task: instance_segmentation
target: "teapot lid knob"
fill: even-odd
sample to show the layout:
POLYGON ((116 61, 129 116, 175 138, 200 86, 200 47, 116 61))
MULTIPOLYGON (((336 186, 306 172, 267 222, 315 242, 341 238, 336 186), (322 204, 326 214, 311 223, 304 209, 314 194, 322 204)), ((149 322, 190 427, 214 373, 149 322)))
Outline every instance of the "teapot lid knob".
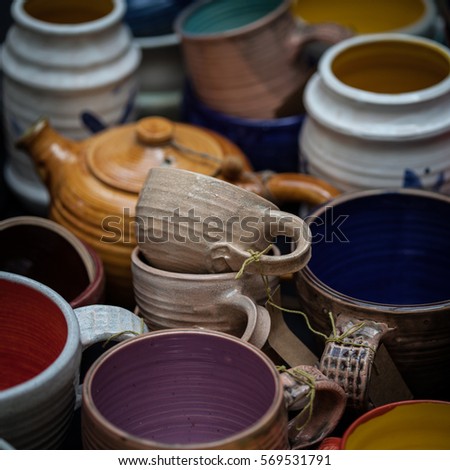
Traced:
POLYGON ((141 143, 149 145, 154 144, 160 144, 171 141, 174 128, 174 123, 166 118, 160 117, 147 117, 138 121, 136 130, 138 139, 141 143))

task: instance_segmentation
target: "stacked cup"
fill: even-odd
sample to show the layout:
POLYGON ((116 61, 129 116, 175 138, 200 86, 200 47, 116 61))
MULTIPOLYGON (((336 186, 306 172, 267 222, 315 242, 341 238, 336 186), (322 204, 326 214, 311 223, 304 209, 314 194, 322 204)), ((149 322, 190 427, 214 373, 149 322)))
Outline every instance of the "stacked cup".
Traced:
POLYGON ((137 246, 132 255, 133 284, 138 308, 150 329, 156 329, 192 326, 217 330, 240 337, 262 348, 270 332, 270 315, 261 304, 267 297, 267 289, 275 290, 278 282, 275 276, 300 270, 310 258, 309 230, 303 220, 296 216, 279 210, 274 204, 259 196, 237 186, 215 178, 184 170, 169 168, 152 168, 140 194, 136 209, 137 225, 137 246), (281 255, 272 245, 277 235, 284 235, 294 240, 296 246, 292 253, 281 255), (265 284, 262 275, 270 276, 265 284), (272 248, 273 254, 267 254, 272 248))

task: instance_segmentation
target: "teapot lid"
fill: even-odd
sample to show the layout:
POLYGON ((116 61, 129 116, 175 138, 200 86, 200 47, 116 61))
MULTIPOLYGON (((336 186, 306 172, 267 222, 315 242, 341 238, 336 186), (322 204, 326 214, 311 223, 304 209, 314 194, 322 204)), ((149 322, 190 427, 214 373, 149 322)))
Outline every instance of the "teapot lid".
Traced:
POLYGON ((187 124, 176 123, 161 117, 148 117, 140 120, 136 123, 129 124, 116 127, 94 137, 87 149, 86 161, 91 172, 101 181, 116 188, 135 193, 139 193, 146 179, 149 170, 154 167, 165 166, 193 171, 209 175, 214 175, 218 173, 225 158, 225 149, 220 140, 216 139, 214 133, 202 128, 187 124))

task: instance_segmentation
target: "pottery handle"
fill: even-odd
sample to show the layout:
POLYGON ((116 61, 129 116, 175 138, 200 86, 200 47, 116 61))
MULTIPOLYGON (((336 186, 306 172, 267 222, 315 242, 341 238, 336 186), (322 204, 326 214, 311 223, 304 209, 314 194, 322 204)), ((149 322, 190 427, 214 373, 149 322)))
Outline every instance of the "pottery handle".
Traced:
POLYGON ((311 256, 311 233, 307 224, 299 217, 290 213, 278 210, 271 210, 264 214, 265 231, 273 240, 277 236, 284 236, 291 239, 295 245, 295 249, 290 253, 279 255, 256 254, 255 262, 248 262, 253 255, 248 251, 232 245, 224 245, 228 252, 226 260, 230 268, 234 271, 239 272, 244 267, 246 272, 254 274, 271 275, 277 276, 298 271, 306 265, 311 256))
POLYGON ((323 375, 316 367, 301 365, 281 373, 281 379, 283 386, 285 402, 289 411, 299 410, 298 414, 288 422, 288 434, 292 449, 308 448, 327 437, 336 427, 344 413, 347 399, 344 390, 337 383, 323 375))
POLYGON ((347 407, 359 410, 368 408, 368 388, 375 355, 383 336, 390 330, 386 324, 368 320, 360 321, 341 313, 336 320, 336 329, 337 337, 335 341, 331 340, 326 343, 320 362, 319 368, 324 375, 333 380, 343 388, 347 395, 347 407))
POLYGON ((340 190, 323 180, 310 175, 298 173, 280 173, 269 177, 265 183, 265 187, 269 194, 276 200, 282 203, 306 203, 312 206, 319 205, 331 200, 340 194, 340 190))
POLYGON ((288 38, 286 45, 291 60, 296 60, 305 45, 310 43, 319 42, 332 45, 337 43, 354 35, 354 32, 348 28, 338 23, 328 22, 312 24, 303 24, 294 29, 288 38))
MULTIPOLYGON (((142 319, 133 313, 121 307, 106 305, 93 305, 74 309, 77 318, 80 330, 80 336, 82 351, 90 346, 100 342, 109 340, 122 341, 149 331, 142 319)), ((79 381, 77 376, 76 381, 76 397, 75 410, 81 405, 81 386, 77 384, 79 381)))
POLYGON ((247 317, 247 324, 244 332, 241 337, 242 340, 250 343, 259 348, 262 348, 266 342, 269 335, 271 323, 270 322, 270 316, 266 309, 258 305, 250 298, 241 294, 234 294, 218 301, 219 308, 229 309, 231 307, 245 313, 247 317))

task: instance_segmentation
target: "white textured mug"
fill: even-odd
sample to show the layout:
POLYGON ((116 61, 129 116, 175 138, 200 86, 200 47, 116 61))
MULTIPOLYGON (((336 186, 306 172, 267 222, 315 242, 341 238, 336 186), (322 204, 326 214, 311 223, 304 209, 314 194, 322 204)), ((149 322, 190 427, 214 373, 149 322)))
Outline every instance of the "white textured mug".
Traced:
POLYGON ((103 305, 94 305, 73 310, 61 296, 47 286, 25 277, 0 271, 0 334, 2 339, 0 346, 0 439, 5 447, 5 442, 17 449, 31 449, 58 448, 66 436, 74 410, 81 404, 81 389, 79 385, 79 369, 82 350, 93 344, 113 337, 117 342, 148 330, 139 318, 123 308, 103 305))

